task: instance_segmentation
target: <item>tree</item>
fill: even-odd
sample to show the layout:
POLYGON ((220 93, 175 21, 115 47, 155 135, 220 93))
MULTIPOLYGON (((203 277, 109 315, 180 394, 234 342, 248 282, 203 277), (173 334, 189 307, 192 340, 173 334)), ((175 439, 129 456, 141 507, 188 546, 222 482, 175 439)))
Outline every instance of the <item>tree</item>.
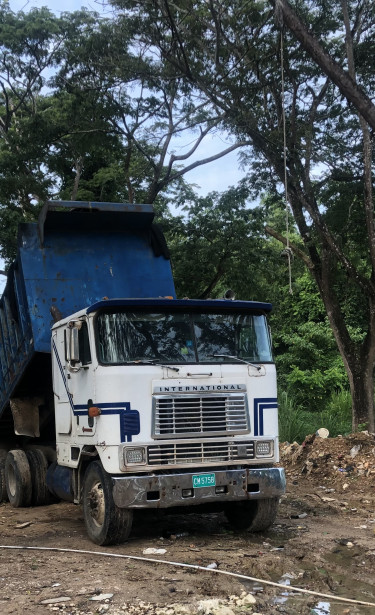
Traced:
MULTIPOLYGON (((192 93, 198 89, 225 115, 224 126, 231 129, 238 139, 250 140, 252 144, 242 161, 251 165, 253 189, 278 193, 284 178, 283 151, 283 106, 286 113, 287 158, 286 163, 289 203, 303 243, 304 258, 316 282, 349 379, 353 404, 353 428, 366 416, 370 430, 374 430, 374 397, 373 374, 375 355, 375 288, 374 227, 370 166, 371 144, 363 126, 335 85, 289 35, 284 34, 285 101, 280 86, 280 31, 267 4, 253 1, 244 6, 241 2, 190 0, 171 2, 167 0, 149 0, 145 2, 116 0, 116 6, 137 16, 143 15, 142 36, 168 61, 177 75, 184 75, 192 93), (348 294, 356 298, 361 334, 352 335, 348 294)), ((363 90, 373 90, 373 75, 368 69, 365 49, 370 45, 375 26, 375 7, 370 0, 326 3, 305 1, 301 3, 305 20, 311 23, 316 37, 325 41, 326 51, 339 62, 353 62, 363 90)))
POLYGON ((131 38, 134 32, 126 20, 116 21, 101 18, 95 13, 81 11, 56 17, 46 9, 14 14, 6 4, 0 10, 0 186, 1 255, 9 262, 15 255, 18 222, 35 219, 42 203, 49 197, 77 200, 121 201, 154 203, 167 200, 169 191, 181 186, 188 171, 218 158, 242 146, 242 141, 233 142, 212 156, 199 156, 200 148, 205 138, 214 131, 223 118, 222 113, 209 106, 206 98, 197 95, 195 105, 184 94, 184 86, 162 61, 155 61, 147 47, 131 38))
POLYGON ((190 189, 184 193, 182 209, 183 215, 168 215, 164 212, 162 218, 163 226, 171 253, 171 258, 176 285, 177 295, 201 299, 223 297, 227 290, 232 290, 236 296, 245 299, 256 299, 265 285, 261 270, 267 265, 268 249, 262 236, 264 213, 258 208, 250 208, 248 201, 248 188, 241 182, 238 186, 230 188, 221 194, 213 192, 204 197, 199 197, 190 189))
POLYGON ((294 403, 310 411, 316 412, 324 408, 328 400, 334 393, 347 388, 347 380, 343 363, 337 349, 324 307, 314 281, 309 272, 305 270, 300 274, 293 277, 293 297, 289 299, 286 284, 279 294, 279 301, 276 305, 276 313, 272 319, 273 336, 278 374, 279 385, 282 391, 287 391, 294 403))
POLYGON ((74 172, 68 198, 74 197, 74 181, 83 155, 104 146, 92 137, 108 132, 109 126, 102 121, 93 97, 89 100, 70 96, 65 91, 53 92, 50 85, 51 75, 61 60, 61 50, 74 31, 88 29, 95 18, 84 11, 69 15, 55 16, 45 8, 32 10, 26 14, 22 13, 14 14, 6 4, 0 8, 0 167, 0 234, 1 254, 8 262, 14 258, 16 250, 17 227, 20 221, 31 221, 35 219, 42 203, 48 198, 55 197, 66 190, 68 174, 74 172))
MULTIPOLYGON (((280 238, 284 240, 286 221, 285 202, 279 197, 268 194, 262 201, 261 209, 266 220, 266 228, 272 235, 267 241, 267 264, 262 270, 262 285, 259 289, 259 297, 264 297, 274 305, 269 319, 272 330, 272 337, 280 392, 293 401, 294 405, 310 412, 318 412, 325 408, 328 400, 337 393, 348 388, 348 384, 343 362, 338 351, 323 303, 313 277, 306 267, 306 256, 300 236, 292 218, 289 222, 289 240, 293 247, 289 272, 289 259, 285 249, 280 251, 280 238), (291 273, 292 294, 290 294, 289 279, 291 273)), ((352 335, 359 333, 352 329, 352 335)))
POLYGON ((129 202, 142 200, 148 203, 154 203, 159 193, 197 167, 212 162, 245 145, 245 141, 237 140, 210 156, 199 156, 201 146, 205 139, 212 134, 223 121, 223 112, 214 109, 207 98, 197 91, 193 100, 185 94, 185 86, 183 80, 174 74, 162 58, 155 60, 148 43, 137 38, 138 22, 133 23, 125 17, 118 21, 102 21, 91 30, 90 36, 78 36, 73 45, 70 39, 64 46, 65 58, 54 81, 57 87, 80 92, 82 96, 95 92, 101 102, 101 109, 105 113, 113 133, 121 139, 126 153, 122 170, 127 180, 129 202), (134 156, 143 161, 141 182, 132 176, 132 163, 134 156))

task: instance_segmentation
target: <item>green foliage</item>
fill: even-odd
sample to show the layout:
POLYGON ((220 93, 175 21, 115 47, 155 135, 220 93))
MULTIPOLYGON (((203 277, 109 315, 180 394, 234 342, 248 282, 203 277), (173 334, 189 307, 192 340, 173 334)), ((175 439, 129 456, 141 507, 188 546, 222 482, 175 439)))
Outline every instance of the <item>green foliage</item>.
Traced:
MULTIPOLYGON (((324 303, 323 326, 315 333, 309 329, 296 330, 297 338, 307 338, 307 353, 313 369, 299 367, 302 356, 299 339, 284 340, 297 351, 294 375, 295 387, 301 382, 312 394, 312 403, 318 403, 324 395, 319 372, 331 392, 336 377, 340 388, 341 366, 333 362, 330 348, 332 337, 324 342, 327 313, 349 372, 355 375, 355 393, 353 397, 353 416, 356 421, 364 410, 374 427, 372 400, 375 332, 374 319, 375 291, 374 210, 370 185, 371 149, 363 147, 370 139, 366 128, 351 104, 346 103, 334 81, 326 77, 314 60, 286 28, 282 30, 283 51, 279 21, 275 20, 271 2, 256 2, 188 0, 171 2, 167 0, 113 0, 113 5, 135 23, 148 47, 168 61, 177 78, 185 77, 185 90, 194 100, 197 95, 208 99, 214 108, 224 114, 222 124, 234 136, 250 144, 242 154, 242 165, 248 168, 248 180, 253 196, 267 192, 274 201, 280 200, 285 170, 287 175, 289 201, 301 240, 296 245, 315 280, 324 303), (324 358, 318 350, 321 343, 328 352, 329 359, 315 372, 316 361, 324 358), (283 116, 286 120, 286 170, 283 165, 284 145, 283 116), (280 88, 280 60, 282 52, 284 68, 284 88, 280 88)), ((365 48, 371 54, 375 29, 375 6, 373 0, 334 2, 302 0, 295 7, 307 28, 338 64, 353 71, 354 79, 370 97, 374 90, 374 72, 370 70, 365 48)), ((288 311, 279 310, 282 315, 288 320, 288 311)), ((277 289, 270 292, 277 298, 277 289)))
POLYGON ((247 201, 248 191, 242 184, 221 194, 214 192, 204 197, 199 197, 191 191, 187 196, 190 200, 182 207, 184 214, 164 219, 163 225, 172 255, 172 262, 178 297, 188 296, 194 298, 222 297, 230 287, 240 299, 256 299, 261 283, 261 271, 267 249, 265 242, 261 240, 260 233, 262 226, 262 212, 256 208, 249 209, 247 201))
POLYGON ((148 51, 148 45, 133 41, 138 26, 124 16, 120 19, 106 19, 86 10, 63 14, 58 18, 45 8, 13 13, 6 2, 0 6, 0 216, 1 235, 0 254, 8 263, 14 258, 17 222, 34 219, 42 203, 47 199, 164 203, 174 195, 174 187, 181 188, 189 157, 197 152, 204 137, 214 130, 219 122, 218 114, 201 100, 192 100, 185 94, 189 89, 173 75, 169 66, 148 51), (190 145, 181 149, 179 142, 188 131, 190 145))
POLYGON ((311 414, 303 410, 300 406, 296 405, 287 392, 283 391, 278 395, 279 413, 279 436, 280 442, 289 442, 291 443, 295 441, 301 443, 309 432, 311 433, 310 428, 311 414))
POLYGON ((281 389, 286 390, 296 405, 311 411, 315 411, 322 407, 328 397, 333 393, 347 387, 347 376, 325 313, 324 307, 315 284, 309 273, 294 261, 292 280, 293 294, 289 294, 287 286, 272 285, 274 296, 270 298, 274 305, 270 320, 272 328, 274 352, 278 373, 278 378, 281 389))
POLYGON ((302 404, 311 411, 320 407, 330 393, 342 389, 346 384, 346 376, 342 360, 337 351, 331 330, 326 320, 320 323, 310 321, 306 322, 296 322, 293 330, 288 330, 284 327, 277 335, 283 351, 277 356, 277 364, 279 368, 281 386, 287 387, 297 404, 302 404))
POLYGON ((328 429, 330 437, 336 437, 339 435, 346 435, 352 432, 352 406, 350 393, 346 390, 342 390, 337 393, 332 393, 322 406, 320 411, 311 412, 305 409, 293 401, 289 394, 284 391, 279 394, 279 436, 281 442, 295 442, 302 443, 307 435, 315 433, 318 429, 323 427, 328 429))
POLYGON ((58 179, 54 171, 49 168, 49 155, 56 150, 58 141, 68 132, 71 118, 66 122, 62 131, 58 121, 60 110, 58 102, 52 98, 47 89, 49 74, 56 64, 60 48, 72 27, 71 20, 66 17, 57 18, 46 8, 32 10, 28 13, 13 13, 4 2, 0 8, 0 175, 0 212, 1 242, 0 253, 9 262, 14 256, 18 222, 34 220, 42 202, 57 191, 58 179))
POLYGON ((350 394, 348 390, 343 390, 336 393, 333 393, 326 403, 319 417, 321 422, 320 426, 328 429, 331 437, 335 437, 338 435, 346 435, 352 432, 352 403, 350 394))

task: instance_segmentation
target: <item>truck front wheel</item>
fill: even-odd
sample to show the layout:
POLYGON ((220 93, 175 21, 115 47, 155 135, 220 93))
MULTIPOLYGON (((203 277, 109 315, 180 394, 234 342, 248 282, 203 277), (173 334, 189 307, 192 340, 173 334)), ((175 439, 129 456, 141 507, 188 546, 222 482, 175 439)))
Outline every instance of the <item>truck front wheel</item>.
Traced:
POLYGON ((30 467, 26 454, 23 450, 17 449, 8 452, 5 462, 5 479, 7 492, 10 504, 15 508, 22 507, 27 507, 31 505, 32 491, 32 487, 30 467))
POLYGON ((124 542, 128 537, 131 531, 133 514, 131 510, 119 508, 114 504, 112 493, 113 486, 111 477, 105 471, 100 462, 94 461, 87 468, 84 479, 83 492, 83 509, 85 525, 89 538, 95 543, 99 545, 105 545, 118 544, 124 542))
POLYGON ((248 530, 252 532, 264 531, 270 527, 275 521, 278 509, 278 498, 267 498, 269 499, 250 500, 243 502, 236 502, 229 504, 225 511, 226 517, 233 528, 237 530, 248 530))

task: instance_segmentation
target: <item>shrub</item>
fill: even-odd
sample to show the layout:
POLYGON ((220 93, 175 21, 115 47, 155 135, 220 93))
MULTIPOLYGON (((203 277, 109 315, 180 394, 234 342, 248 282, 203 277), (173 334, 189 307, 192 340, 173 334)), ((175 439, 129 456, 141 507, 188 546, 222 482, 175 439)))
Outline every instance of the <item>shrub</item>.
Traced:
POLYGON ((280 441, 286 441, 291 442, 296 441, 301 443, 309 432, 309 425, 311 418, 311 413, 305 411, 291 399, 291 398, 286 391, 279 393, 279 433, 280 441))
POLYGON ((332 393, 325 407, 319 415, 319 419, 321 423, 320 427, 324 427, 328 429, 331 437, 335 437, 340 434, 345 435, 351 433, 352 429, 352 404, 350 392, 345 390, 334 393, 332 393))
POLYGON ((352 414, 351 410, 352 406, 350 392, 344 390, 332 393, 325 405, 321 411, 315 411, 307 410, 293 400, 288 393, 284 391, 279 394, 279 427, 280 441, 297 442, 302 443, 308 434, 315 433, 318 429, 323 427, 328 429, 330 437, 335 437, 340 434, 345 435, 352 432, 352 414))

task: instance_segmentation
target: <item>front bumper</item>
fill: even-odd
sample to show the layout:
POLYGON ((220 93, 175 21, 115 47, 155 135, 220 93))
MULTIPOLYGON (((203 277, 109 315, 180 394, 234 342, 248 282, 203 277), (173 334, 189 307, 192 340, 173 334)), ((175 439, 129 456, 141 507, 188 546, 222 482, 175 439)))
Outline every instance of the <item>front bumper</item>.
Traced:
POLYGON ((171 474, 162 475, 114 477, 113 497, 116 505, 121 508, 167 508, 179 506, 188 506, 209 503, 271 498, 280 497, 285 491, 285 471, 281 468, 267 468, 253 469, 242 469, 196 472, 194 474, 215 474, 215 486, 193 488, 193 478, 193 473, 171 474))

